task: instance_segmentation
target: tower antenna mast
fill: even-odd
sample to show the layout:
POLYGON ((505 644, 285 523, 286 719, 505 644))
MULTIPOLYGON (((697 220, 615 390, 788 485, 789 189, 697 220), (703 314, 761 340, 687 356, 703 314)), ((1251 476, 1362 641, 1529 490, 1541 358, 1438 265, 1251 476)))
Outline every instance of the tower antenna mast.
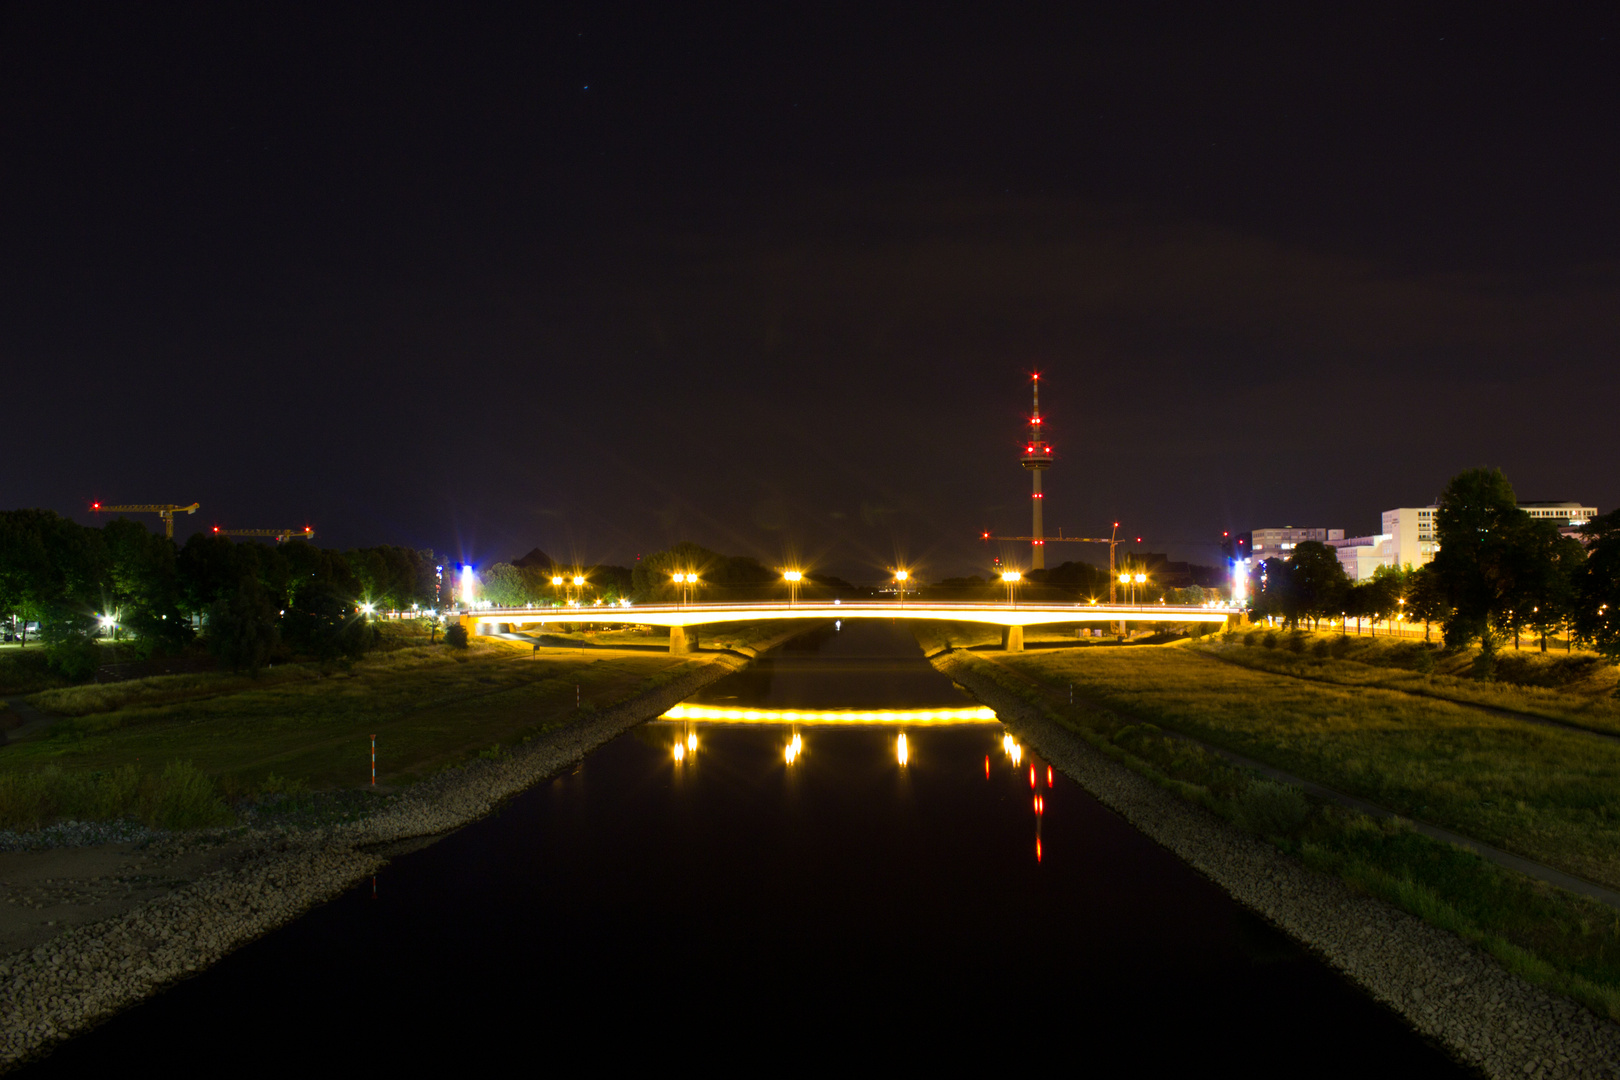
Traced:
POLYGON ((1021 463, 1024 468, 1030 471, 1032 479, 1032 510, 1033 524, 1031 540, 1032 550, 1031 569, 1044 569, 1043 495, 1041 477, 1042 472, 1050 467, 1052 458, 1051 446, 1044 439, 1039 408, 1039 382, 1040 376, 1038 372, 1032 374, 1033 411, 1029 421, 1029 430, 1021 463))

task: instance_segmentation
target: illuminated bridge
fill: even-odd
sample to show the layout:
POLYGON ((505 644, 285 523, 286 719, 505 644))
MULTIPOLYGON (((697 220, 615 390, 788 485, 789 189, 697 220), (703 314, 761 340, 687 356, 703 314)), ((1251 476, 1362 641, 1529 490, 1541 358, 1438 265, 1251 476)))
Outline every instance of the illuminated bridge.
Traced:
POLYGON ((687 628, 727 623, 793 619, 916 619, 981 623, 1001 626, 1003 645, 1009 651, 1022 651, 1025 627, 1067 624, 1135 622, 1235 624, 1242 614, 1231 609, 1161 605, 1043 604, 896 602, 763 602, 718 604, 673 604, 618 607, 605 605, 572 607, 482 609, 460 614, 461 623, 472 633, 488 635, 526 627, 576 623, 663 626, 670 630, 670 653, 685 654, 692 648, 687 628))

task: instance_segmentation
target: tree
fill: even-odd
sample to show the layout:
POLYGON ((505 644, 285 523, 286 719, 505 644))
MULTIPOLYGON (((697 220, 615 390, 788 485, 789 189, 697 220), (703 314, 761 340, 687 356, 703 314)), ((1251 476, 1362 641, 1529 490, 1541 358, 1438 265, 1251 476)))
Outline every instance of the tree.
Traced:
POLYGON ((1579 581, 1587 563, 1587 553, 1579 541, 1561 534, 1554 522, 1532 519, 1524 530, 1519 552, 1521 563, 1519 574, 1521 584, 1514 618, 1515 630, 1521 625, 1529 627, 1539 638, 1540 651, 1547 652, 1547 637, 1570 625, 1576 613, 1579 591, 1579 581))
POLYGON ((1463 471, 1451 480, 1441 497, 1435 524, 1439 550, 1431 565, 1448 606, 1443 625, 1447 647, 1456 649, 1478 639, 1487 665, 1512 625, 1512 612, 1523 566, 1522 549, 1529 516, 1517 508, 1514 490, 1498 468, 1476 468, 1463 471))
POLYGON ((497 607, 517 607, 529 602, 529 591, 522 572, 512 564, 502 562, 488 567, 481 576, 482 591, 485 598, 497 607))
POLYGON ((1443 620, 1449 610, 1437 577, 1429 564, 1408 572, 1406 587, 1406 610, 1408 619, 1423 621, 1425 629, 1425 641, 1429 640, 1431 622, 1443 620))
POLYGON ((1335 550, 1318 541, 1306 541, 1298 544, 1289 560, 1291 568, 1291 586, 1296 607, 1295 621, 1301 614, 1318 620, 1324 615, 1343 610, 1343 598, 1349 583, 1335 550))
POLYGON ((167 537, 158 535, 139 523, 120 518, 107 524, 101 531, 109 557, 110 594, 103 604, 108 613, 116 613, 119 623, 135 632, 139 652, 147 656, 156 651, 171 653, 177 651, 191 638, 191 629, 182 615, 181 594, 175 545, 167 537))
POLYGON ((1591 519, 1582 531, 1588 542, 1587 557, 1576 578, 1576 597, 1574 605, 1575 631, 1604 657, 1620 664, 1620 510, 1591 519))
POLYGON ((1251 616, 1256 618, 1269 617, 1281 618, 1292 624, 1298 618, 1299 602, 1293 580, 1293 567, 1288 561, 1275 557, 1264 560, 1253 568, 1249 593, 1251 616))
POLYGON ((1363 592, 1356 606, 1359 614, 1390 623, 1402 613, 1406 582, 1406 572, 1403 568, 1391 566, 1378 566, 1363 587, 1363 592))
POLYGON ((278 610, 257 578, 251 574, 244 574, 239 580, 235 594, 212 602, 208 610, 206 639, 211 652, 233 671, 249 670, 255 676, 272 655, 279 641, 278 610))

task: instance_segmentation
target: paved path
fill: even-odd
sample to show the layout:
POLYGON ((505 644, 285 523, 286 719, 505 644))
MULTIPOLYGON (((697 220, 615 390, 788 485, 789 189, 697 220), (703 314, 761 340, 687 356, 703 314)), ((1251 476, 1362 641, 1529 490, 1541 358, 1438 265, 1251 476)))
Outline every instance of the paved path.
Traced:
POLYGON ((0 731, 0 745, 19 740, 48 727, 52 723, 52 719, 26 703, 22 696, 6 696, 0 698, 6 705, 8 710, 14 713, 23 720, 21 725, 8 731, 0 731))

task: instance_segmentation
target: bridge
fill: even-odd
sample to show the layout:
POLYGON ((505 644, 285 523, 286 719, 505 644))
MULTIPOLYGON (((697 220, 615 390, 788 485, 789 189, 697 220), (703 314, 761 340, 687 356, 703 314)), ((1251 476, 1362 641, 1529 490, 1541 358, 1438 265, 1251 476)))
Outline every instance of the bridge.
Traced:
POLYGON ((1002 626, 1002 646, 1008 651, 1023 651, 1025 627, 1083 623, 1154 622, 1238 625, 1243 613, 1231 609, 1164 605, 1040 604, 906 602, 771 602, 522 608, 493 608, 459 613, 460 620, 470 633, 485 635, 509 632, 518 627, 576 623, 662 626, 670 629, 669 653, 683 655, 691 652, 693 639, 688 628, 727 623, 796 619, 911 619, 968 622, 1002 626))

